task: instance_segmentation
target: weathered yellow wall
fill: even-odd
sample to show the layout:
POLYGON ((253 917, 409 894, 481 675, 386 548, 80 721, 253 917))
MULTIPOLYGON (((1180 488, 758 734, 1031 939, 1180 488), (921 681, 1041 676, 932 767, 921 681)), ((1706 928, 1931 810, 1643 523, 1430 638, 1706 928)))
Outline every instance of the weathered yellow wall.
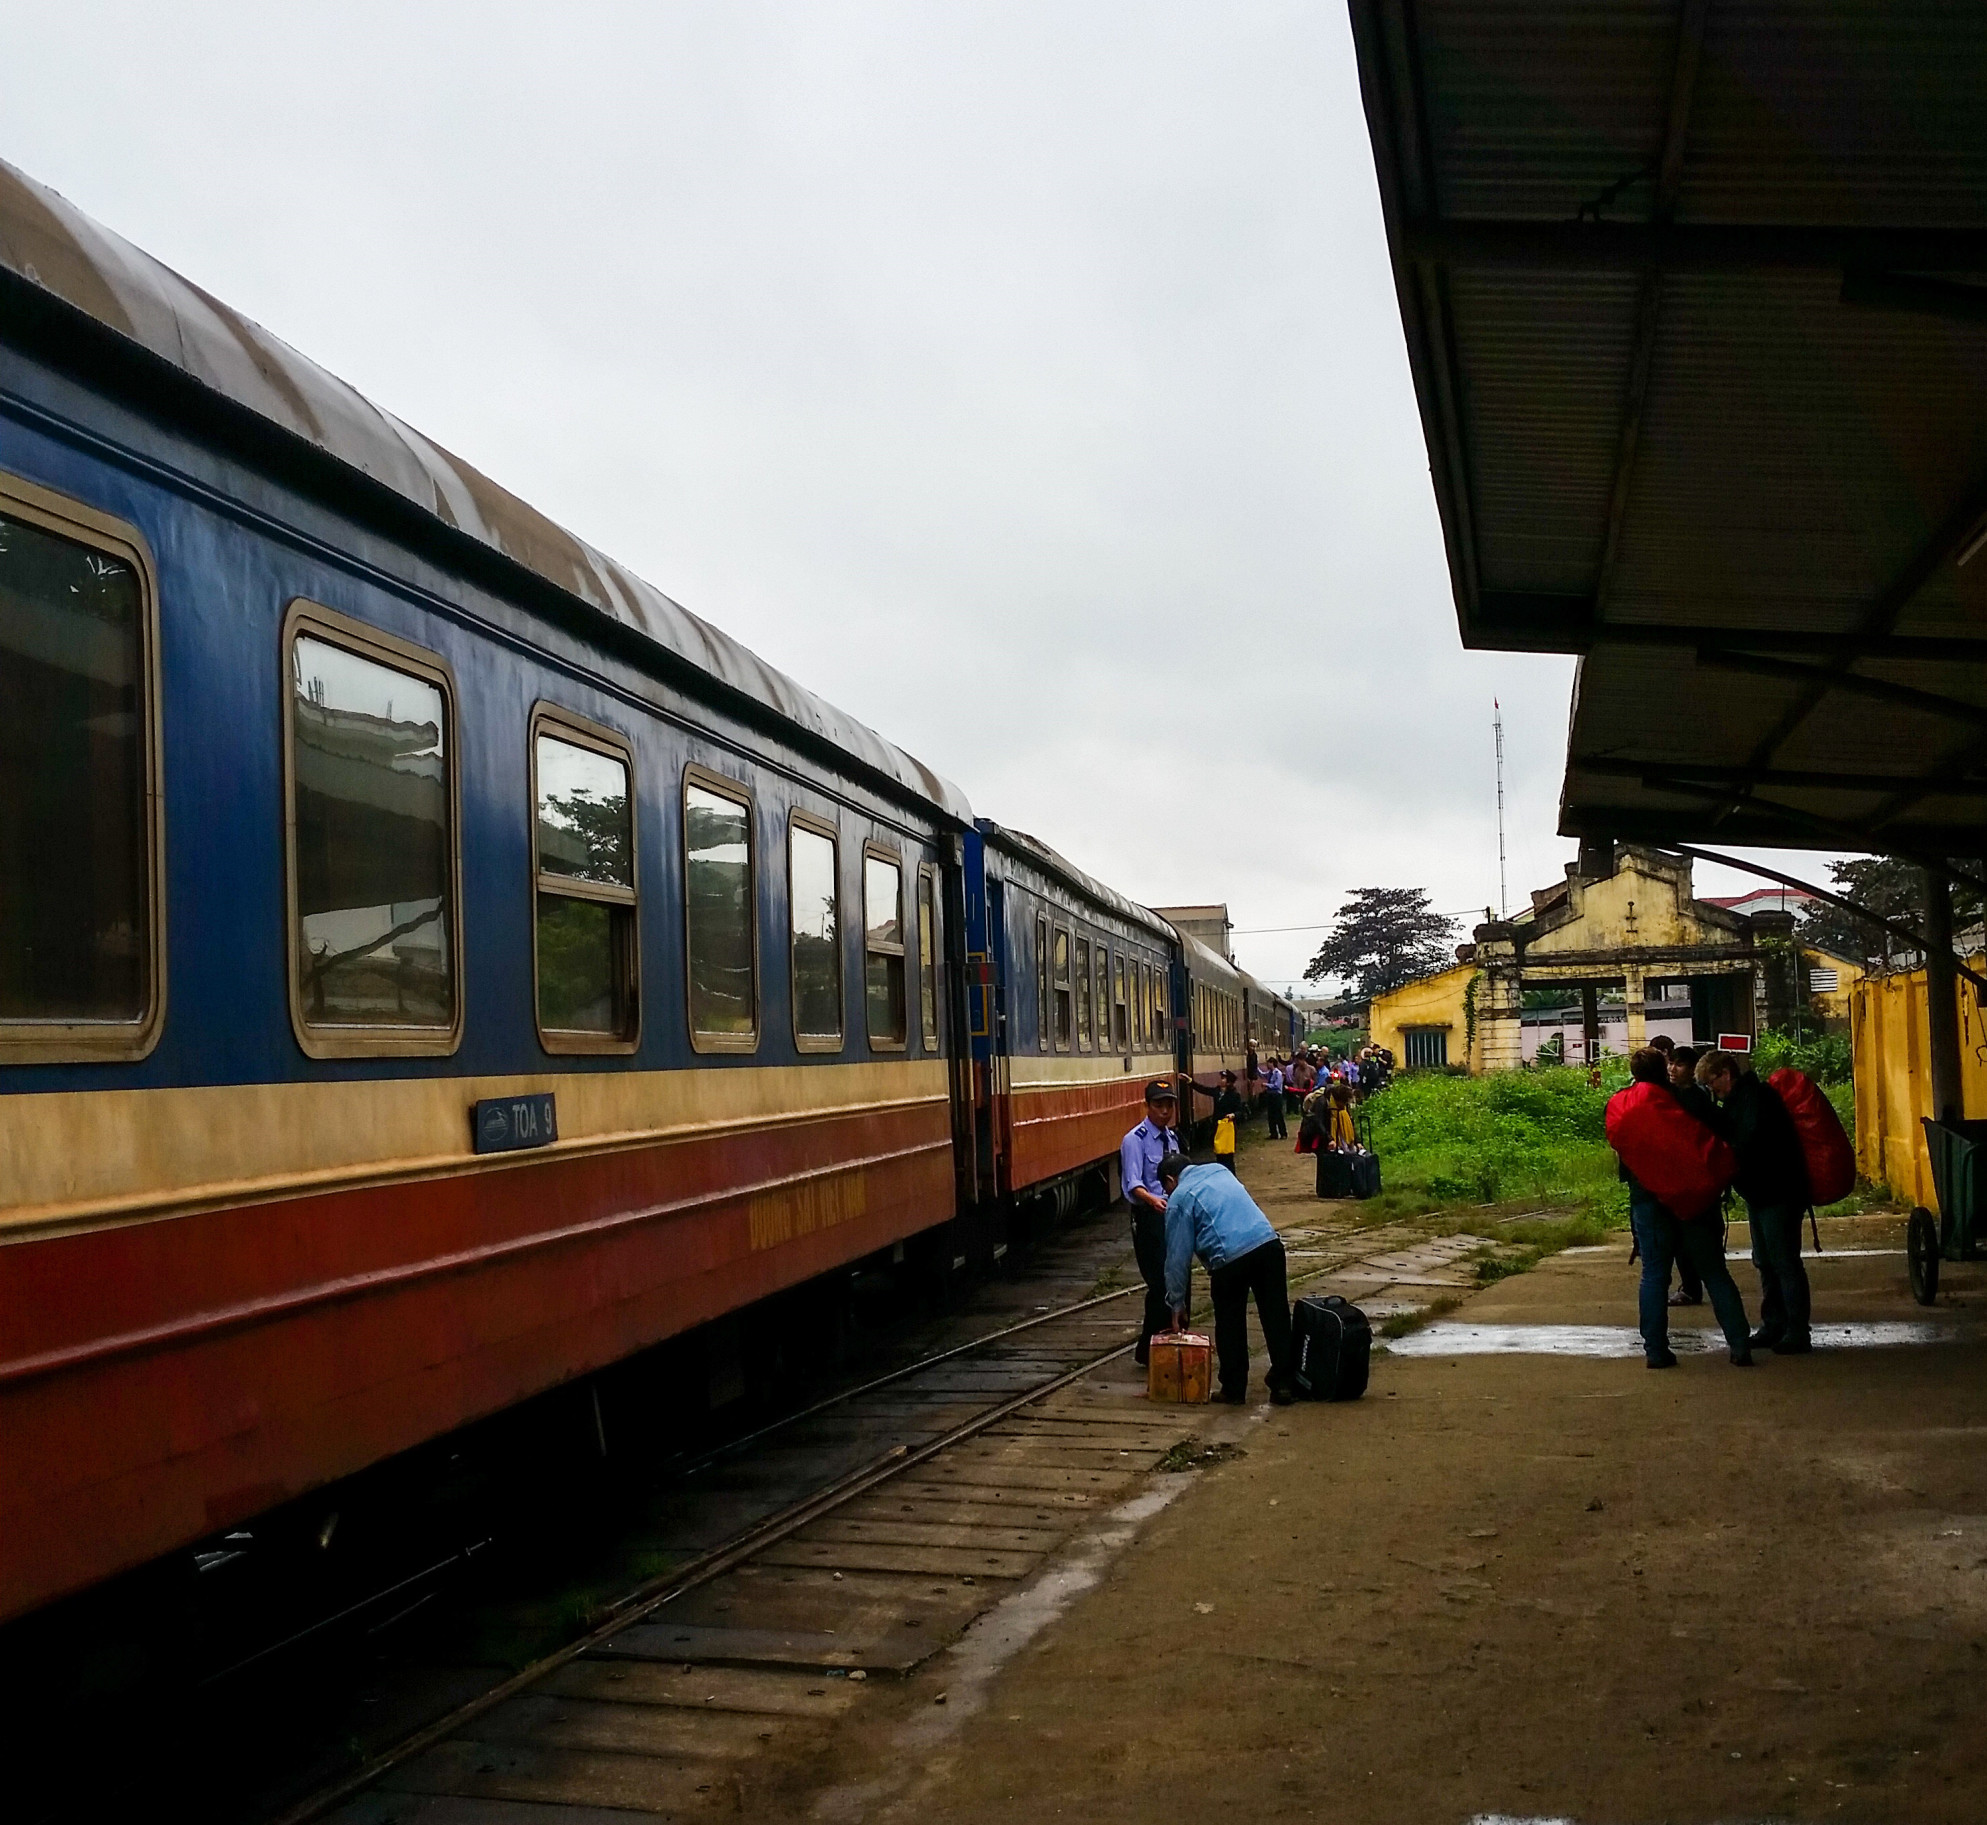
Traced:
POLYGON ((1818 965, 1837 969, 1840 985, 1835 993, 1813 995, 1812 1002, 1819 1014, 1832 1025, 1837 1022, 1847 1025, 1851 1018, 1852 993, 1856 985, 1864 979, 1864 971, 1854 962, 1823 951, 1810 948, 1803 951, 1804 966, 1810 969, 1818 965))
POLYGON ((1448 1063, 1478 1070, 1481 1066, 1468 1043, 1466 997, 1477 970, 1474 964, 1465 964, 1409 983, 1372 1001, 1369 1018, 1370 1042, 1390 1050, 1399 1064, 1405 1065, 1406 1049, 1403 1035, 1406 1028, 1447 1028, 1448 1063))
MULTIPOLYGON (((1922 1121, 1931 1111, 1926 975, 1921 971, 1859 978, 1851 987, 1850 1000, 1855 1092, 1857 1166, 1860 1177, 1887 1183, 1899 1200, 1937 1209, 1922 1121)), ((1958 983, 1963 1113, 1970 1119, 1987 1114, 1987 1032, 1976 987, 1963 978, 1958 983)))
POLYGON ((1527 947, 1527 960, 1534 963, 1563 954, 1619 948, 1691 946, 1734 943, 1739 935, 1727 925, 1711 924, 1700 916, 1690 890, 1689 866, 1656 873, 1657 864, 1631 847, 1622 849, 1614 874, 1600 879, 1584 879, 1570 885, 1578 907, 1578 919, 1555 930, 1541 932, 1527 947))

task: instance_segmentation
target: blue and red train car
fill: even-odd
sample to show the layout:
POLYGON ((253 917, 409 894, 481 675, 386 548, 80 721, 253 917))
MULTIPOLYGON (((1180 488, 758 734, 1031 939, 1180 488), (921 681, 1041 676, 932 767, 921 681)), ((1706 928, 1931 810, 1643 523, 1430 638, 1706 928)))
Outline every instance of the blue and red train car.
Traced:
POLYGON ((0 165, 0 1440, 0 1618, 202 1540, 440 1434, 903 1243, 955 1257, 996 1249, 1008 1212, 1044 1195, 1110 1191, 1116 1146, 1150 1074, 1239 1068, 1252 1023, 1249 980, 1031 839, 977 821, 958 790, 42 188, 0 165))

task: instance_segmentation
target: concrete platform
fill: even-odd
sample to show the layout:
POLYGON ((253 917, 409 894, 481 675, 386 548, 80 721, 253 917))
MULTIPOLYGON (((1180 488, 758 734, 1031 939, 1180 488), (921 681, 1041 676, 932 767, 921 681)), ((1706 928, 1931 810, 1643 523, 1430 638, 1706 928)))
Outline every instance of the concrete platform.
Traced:
MULTIPOLYGON (((1836 1252, 1810 1262, 1822 1325, 1915 1327, 1916 1342, 1872 1341, 1737 1371, 1711 1352, 1653 1374, 1634 1355, 1539 1353, 1521 1339, 1565 1327, 1633 1334, 1634 1276, 1623 1244, 1559 1258, 1497 1285, 1377 1364, 1369 1397, 1356 1405, 1256 1409, 1233 1435, 1240 1453, 1183 1479, 1185 1489, 1124 1525, 1112 1551, 1084 1544, 919 1668, 869 1730, 837 1738, 812 1816, 900 1821, 1139 1821, 1204 1816, 1450 1825, 1491 1818, 1613 1824, 1758 1820, 1979 1821, 1987 1802, 1987 1270, 1953 1269, 1952 1295, 1930 1314, 1911 1304, 1884 1224, 1835 1225, 1836 1252), (1442 1347, 1464 1328, 1518 1341, 1491 1354, 1442 1347)), ((1743 1258, 1733 1264, 1752 1308, 1757 1283, 1743 1258)))

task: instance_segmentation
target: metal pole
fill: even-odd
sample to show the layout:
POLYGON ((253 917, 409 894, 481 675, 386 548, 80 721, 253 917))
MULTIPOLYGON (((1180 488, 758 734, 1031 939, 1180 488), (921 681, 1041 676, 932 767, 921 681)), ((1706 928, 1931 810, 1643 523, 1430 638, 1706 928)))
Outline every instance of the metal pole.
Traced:
POLYGON ((1950 877, 1943 868, 1924 868, 1928 1042, 1933 1114, 1943 1124, 1963 1119, 1957 995, 1957 972, 1953 950, 1950 877))

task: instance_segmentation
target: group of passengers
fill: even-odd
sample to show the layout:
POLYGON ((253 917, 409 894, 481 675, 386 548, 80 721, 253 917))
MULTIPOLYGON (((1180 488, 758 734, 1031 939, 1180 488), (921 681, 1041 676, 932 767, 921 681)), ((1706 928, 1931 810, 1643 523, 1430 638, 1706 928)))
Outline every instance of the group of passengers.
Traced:
MULTIPOLYGON (((1253 1294, 1270 1356, 1268 1394, 1277 1405, 1293 1400, 1292 1341, 1285 1250, 1272 1225, 1242 1186, 1231 1163, 1196 1164, 1181 1147, 1177 1131, 1180 1094, 1171 1080, 1157 1078, 1146 1087, 1144 1117, 1123 1139, 1120 1154, 1121 1179, 1131 1215, 1134 1254, 1147 1291, 1134 1357, 1145 1366, 1153 1335, 1184 1330, 1189 1309, 1191 1265, 1197 1257, 1208 1271, 1220 1400, 1236 1405, 1245 1402, 1250 1371, 1246 1305, 1253 1294)), ((1225 1094, 1234 1094, 1230 1075, 1225 1094)))
POLYGON ((1631 1081, 1668 1090, 1689 1117, 1729 1147, 1737 1165, 1730 1186, 1747 1205, 1753 1259, 1760 1279, 1760 1326, 1749 1331, 1743 1299, 1726 1262, 1724 1203, 1683 1218, 1669 1210, 1622 1164, 1621 1175, 1628 1185, 1632 1228, 1642 1263, 1638 1319, 1648 1367, 1669 1368, 1677 1363, 1668 1341, 1668 1307, 1697 1305, 1708 1296, 1736 1366, 1751 1366, 1756 1348, 1794 1355, 1810 1350, 1810 1287, 1801 1258, 1801 1224, 1810 1200, 1806 1160, 1795 1123, 1774 1087, 1758 1077, 1745 1057, 1714 1048, 1679 1046, 1660 1035, 1630 1056, 1631 1081), (1669 1292, 1673 1264, 1679 1275, 1678 1291, 1669 1292))

